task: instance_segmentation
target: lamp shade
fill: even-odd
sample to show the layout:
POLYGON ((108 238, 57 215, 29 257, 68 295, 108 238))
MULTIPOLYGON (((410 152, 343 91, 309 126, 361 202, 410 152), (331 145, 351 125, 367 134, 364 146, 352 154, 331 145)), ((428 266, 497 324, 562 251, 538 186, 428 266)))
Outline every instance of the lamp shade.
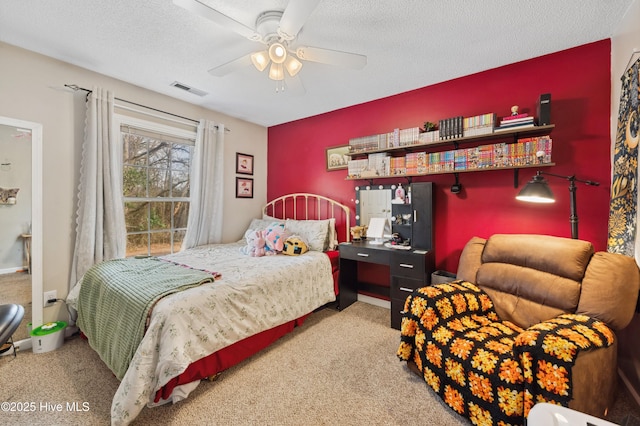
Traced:
POLYGON ((528 182, 516 197, 517 200, 529 202, 542 203, 551 203, 555 202, 555 198, 546 181, 541 175, 535 175, 532 180, 528 182))
POLYGON ((269 74, 269 78, 270 78, 277 81, 284 80, 284 73, 282 64, 274 63, 272 63, 270 67, 269 74))
POLYGON ((300 71, 302 67, 302 63, 296 59, 292 56, 288 56, 284 63, 284 65, 287 71, 291 77, 293 77, 300 71))

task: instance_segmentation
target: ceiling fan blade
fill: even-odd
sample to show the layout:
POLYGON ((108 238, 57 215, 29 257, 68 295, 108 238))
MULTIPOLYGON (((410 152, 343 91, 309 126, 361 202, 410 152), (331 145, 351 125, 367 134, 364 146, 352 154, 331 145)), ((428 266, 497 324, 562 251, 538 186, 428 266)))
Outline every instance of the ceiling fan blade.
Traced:
POLYGON ((245 67, 252 64, 251 59, 251 53, 239 58, 213 68, 208 71, 212 76, 221 77, 245 67))
POLYGON ((225 15, 197 0, 173 0, 173 3, 185 9, 210 20, 221 26, 225 27, 251 40, 259 39, 259 36, 254 29, 250 28, 243 24, 225 15))
POLYGON ((362 69, 367 63, 367 57, 363 55, 341 51, 340 51, 304 46, 296 48, 296 55, 301 59, 314 62, 318 62, 333 65, 337 65, 349 68, 358 69, 362 69))
POLYGON ((306 22, 310 15, 316 8, 320 1, 321 0, 290 0, 281 18, 278 31, 280 36, 288 40, 293 40, 306 22))

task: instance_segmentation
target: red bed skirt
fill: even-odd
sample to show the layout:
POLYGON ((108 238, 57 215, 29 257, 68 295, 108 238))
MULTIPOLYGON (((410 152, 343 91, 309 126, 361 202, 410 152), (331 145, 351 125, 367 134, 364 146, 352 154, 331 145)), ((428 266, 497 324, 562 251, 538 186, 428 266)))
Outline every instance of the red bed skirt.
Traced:
MULTIPOLYGON (((175 387, 212 376, 239 363, 254 354, 264 349, 281 337, 292 331, 297 326, 302 325, 310 313, 297 319, 241 340, 191 364, 184 372, 170 380, 167 384, 157 391, 154 399, 156 403, 163 399, 169 399, 175 387)), ((331 260, 335 294, 337 295, 339 290, 338 280, 339 264, 339 251, 326 252, 331 260)))

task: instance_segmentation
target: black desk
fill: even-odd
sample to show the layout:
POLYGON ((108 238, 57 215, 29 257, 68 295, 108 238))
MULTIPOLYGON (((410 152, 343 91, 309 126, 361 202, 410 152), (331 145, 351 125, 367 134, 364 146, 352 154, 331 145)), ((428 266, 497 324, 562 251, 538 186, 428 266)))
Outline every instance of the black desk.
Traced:
POLYGON ((409 250, 404 250, 388 248, 381 245, 373 245, 363 241, 359 242, 343 243, 339 245, 340 257, 340 264, 338 309, 344 309, 356 301, 358 290, 361 285, 358 279, 358 262, 388 265, 390 270, 390 286, 389 295, 391 302, 391 328, 400 329, 401 312, 403 309, 406 298, 413 290, 430 284, 431 274, 434 269, 434 252, 430 250, 413 249, 409 250))

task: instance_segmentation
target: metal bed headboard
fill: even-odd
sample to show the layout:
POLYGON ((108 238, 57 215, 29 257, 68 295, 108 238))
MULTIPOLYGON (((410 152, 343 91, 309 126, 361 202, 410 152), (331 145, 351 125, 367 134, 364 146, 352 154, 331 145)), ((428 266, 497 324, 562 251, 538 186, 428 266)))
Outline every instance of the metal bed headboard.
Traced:
POLYGON ((336 229, 340 225, 344 225, 344 238, 342 241, 348 242, 350 238, 350 209, 349 207, 334 200, 321 195, 306 193, 294 193, 281 196, 267 203, 263 208, 263 214, 282 219, 308 220, 336 218, 336 229))

